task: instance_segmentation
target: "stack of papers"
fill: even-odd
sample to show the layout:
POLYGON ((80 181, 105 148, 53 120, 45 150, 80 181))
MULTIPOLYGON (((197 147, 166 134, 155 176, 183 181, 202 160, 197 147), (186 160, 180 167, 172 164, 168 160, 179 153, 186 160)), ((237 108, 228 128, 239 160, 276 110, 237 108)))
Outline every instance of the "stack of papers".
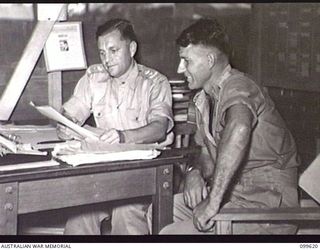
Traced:
POLYGON ((81 165, 84 164, 88 164, 104 162, 120 161, 127 160, 152 159, 158 157, 156 156, 160 155, 160 151, 154 150, 130 150, 132 151, 118 152, 107 152, 101 153, 103 152, 95 153, 81 153, 66 155, 58 155, 54 157, 65 162, 70 165, 75 166, 81 165))
POLYGON ((155 158, 160 155, 159 147, 158 144, 104 144, 104 147, 99 147, 99 150, 94 149, 90 148, 78 141, 68 141, 68 142, 59 144, 53 149, 52 156, 55 158, 65 162, 70 165, 77 166, 83 164, 87 164, 103 162, 130 160, 151 159, 155 158))

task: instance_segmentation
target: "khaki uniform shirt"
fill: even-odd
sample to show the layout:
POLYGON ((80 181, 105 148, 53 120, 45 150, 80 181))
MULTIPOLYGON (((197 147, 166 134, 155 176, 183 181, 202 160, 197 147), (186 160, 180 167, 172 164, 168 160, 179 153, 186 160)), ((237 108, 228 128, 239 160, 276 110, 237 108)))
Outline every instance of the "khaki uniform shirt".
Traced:
POLYGON ((220 78, 216 82, 212 83, 209 96, 203 90, 196 94, 194 98, 197 125, 196 142, 202 146, 202 152, 198 163, 201 164, 203 174, 205 179, 209 181, 213 177, 217 154, 216 148, 220 141, 225 127, 225 112, 233 105, 242 104, 248 107, 254 117, 252 125, 251 141, 249 147, 248 153, 238 171, 229 188, 229 195, 226 196, 227 207, 260 207, 297 206, 297 177, 296 172, 299 161, 296 145, 292 136, 280 115, 276 109, 273 102, 265 90, 244 74, 230 67, 230 65, 226 67, 220 78), (212 115, 210 123, 210 108, 212 115))
POLYGON ((297 167, 299 164, 296 145, 290 132, 287 128, 282 118, 276 109, 273 102, 265 90, 244 74, 228 66, 225 70, 222 75, 212 86, 210 95, 212 96, 213 110, 212 127, 209 127, 209 118, 210 110, 208 96, 202 89, 194 98, 194 102, 196 107, 196 116, 197 126, 199 131, 197 137, 199 143, 207 146, 212 153, 212 159, 216 158, 216 154, 214 149, 210 150, 210 148, 215 148, 221 139, 222 132, 225 126, 225 111, 233 105, 240 104, 246 105, 252 113, 253 118, 251 141, 248 157, 245 161, 243 166, 246 170, 266 166, 270 166, 281 169, 293 167, 297 167))
MULTIPOLYGON (((101 64, 91 66, 83 77, 79 80, 72 96, 63 106, 66 113, 70 116, 76 118, 82 125, 86 120, 92 113, 98 128, 107 129, 125 130, 138 128, 144 126, 161 117, 166 117, 169 121, 167 132, 171 131, 173 127, 172 102, 172 96, 170 86, 166 77, 155 70, 134 62, 130 70, 124 75, 119 78, 114 78, 110 77, 101 64)), ((173 138, 173 134, 170 132, 170 142, 173 138)))

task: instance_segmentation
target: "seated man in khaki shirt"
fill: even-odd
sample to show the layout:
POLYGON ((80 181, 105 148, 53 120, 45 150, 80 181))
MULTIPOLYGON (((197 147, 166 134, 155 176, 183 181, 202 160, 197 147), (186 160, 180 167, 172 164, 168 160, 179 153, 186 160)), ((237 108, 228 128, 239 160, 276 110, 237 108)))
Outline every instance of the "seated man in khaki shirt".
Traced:
MULTIPOLYGON (((96 35, 101 64, 91 66, 79 81, 72 96, 63 106, 63 113, 77 123, 83 125, 92 113, 97 127, 91 129, 100 134, 100 140, 107 143, 152 143, 156 142, 168 145, 173 141, 173 135, 171 131, 173 127, 172 108, 172 98, 170 86, 166 77, 155 70, 139 64, 133 59, 137 49, 137 40, 132 25, 129 21, 121 19, 113 19, 98 27, 96 35)), ((110 208, 99 207, 93 211, 82 209, 69 218, 66 225, 65 234, 100 234, 100 228, 102 220, 112 218, 112 227, 111 234, 148 234, 148 230, 145 213, 149 204, 145 202, 132 204, 127 203, 110 208)), ((65 127, 59 124, 58 135, 64 139, 71 139, 73 134, 65 127)))
MULTIPOLYGON (((228 37, 223 26, 214 19, 200 19, 183 31, 177 40, 179 50, 180 62, 178 68, 178 73, 184 73, 190 89, 199 89, 194 99, 197 126, 196 141, 202 148, 200 158, 191 163, 185 176, 185 184, 183 193, 175 195, 174 204, 174 223, 165 227, 160 233, 164 234, 191 234, 214 233, 215 229, 214 217, 221 208, 262 208, 293 207, 298 206, 297 179, 297 168, 299 161, 296 145, 292 136, 267 92, 257 83, 245 74, 231 67, 229 63, 229 57, 231 49, 228 37)), ((296 226, 284 223, 234 223, 233 234, 290 234, 295 232, 296 226)))

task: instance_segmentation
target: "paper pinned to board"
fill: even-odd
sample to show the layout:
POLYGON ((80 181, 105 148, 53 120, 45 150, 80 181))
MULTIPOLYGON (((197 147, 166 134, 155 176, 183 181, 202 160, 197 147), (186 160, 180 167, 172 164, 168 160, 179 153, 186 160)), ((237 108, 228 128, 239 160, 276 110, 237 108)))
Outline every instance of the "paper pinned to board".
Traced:
POLYGON ((47 105, 43 106, 37 106, 32 102, 30 102, 30 105, 37 109, 41 114, 51 119, 61 123, 69 128, 73 130, 83 137, 87 137, 94 140, 98 140, 99 136, 92 132, 78 125, 61 114, 54 109, 50 106, 47 105))

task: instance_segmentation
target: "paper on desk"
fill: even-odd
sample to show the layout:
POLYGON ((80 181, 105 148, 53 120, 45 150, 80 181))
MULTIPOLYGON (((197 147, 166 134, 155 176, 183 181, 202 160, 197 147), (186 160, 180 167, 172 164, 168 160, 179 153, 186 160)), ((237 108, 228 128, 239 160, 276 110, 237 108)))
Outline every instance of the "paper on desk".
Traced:
POLYGON ((88 137, 94 140, 98 140, 98 135, 80 126, 68 119, 64 116, 51 107, 47 105, 43 106, 37 106, 32 102, 30 102, 30 105, 34 107, 43 115, 51 119, 61 123, 73 130, 79 134, 84 137, 88 137))
POLYGON ((103 152, 95 153, 81 153, 65 155, 59 155, 54 157, 56 158, 67 163, 68 164, 73 166, 77 166, 83 164, 88 164, 104 162, 119 161, 128 160, 151 159, 156 158, 159 154, 160 156, 160 151, 154 150, 130 150, 132 151, 118 152, 107 152, 101 153, 103 152))
POLYGON ((56 144, 52 153, 54 155, 58 155, 90 153, 95 153, 97 154, 115 152, 121 152, 137 150, 146 150, 161 149, 165 149, 165 147, 158 144, 159 143, 145 144, 123 143, 110 144, 103 142, 99 141, 95 143, 95 145, 91 143, 87 143, 85 140, 81 141, 75 140, 71 140, 65 142, 56 144))
POLYGON ((74 140, 70 141, 56 145, 52 153, 53 157, 74 166, 85 164, 114 161, 127 160, 150 159, 155 158, 161 153, 158 151, 159 145, 155 144, 105 144, 103 148, 100 146, 98 150, 87 147, 83 148, 83 144, 79 141, 74 140))

